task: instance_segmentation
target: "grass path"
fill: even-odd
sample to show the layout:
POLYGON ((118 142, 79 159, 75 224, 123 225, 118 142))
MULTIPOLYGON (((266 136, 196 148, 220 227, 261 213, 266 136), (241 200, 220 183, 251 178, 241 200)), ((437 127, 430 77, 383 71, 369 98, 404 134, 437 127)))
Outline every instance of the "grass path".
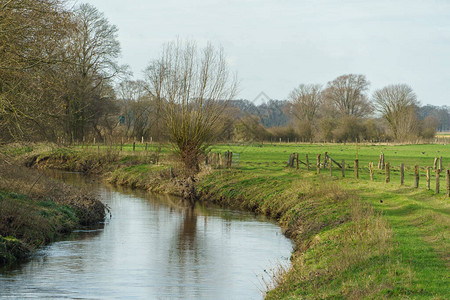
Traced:
POLYGON ((384 218, 388 221, 393 231, 393 237, 395 245, 393 255, 397 257, 399 262, 411 273, 406 277, 410 280, 401 287, 396 287, 404 289, 403 293, 419 296, 440 298, 439 295, 450 295, 450 200, 444 196, 436 196, 432 192, 422 191, 413 188, 403 187, 396 185, 388 185, 381 183, 359 182, 354 184, 359 187, 358 191, 362 200, 370 203, 383 213, 384 218))

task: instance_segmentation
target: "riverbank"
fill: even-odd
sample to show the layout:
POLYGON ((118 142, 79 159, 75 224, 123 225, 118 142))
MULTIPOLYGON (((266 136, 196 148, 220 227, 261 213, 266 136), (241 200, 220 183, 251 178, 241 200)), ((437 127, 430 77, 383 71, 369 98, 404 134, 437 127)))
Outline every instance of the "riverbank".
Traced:
MULTIPOLYGON (((288 270, 272 270, 274 281, 267 284, 270 291, 267 295, 267 299, 294 298, 387 298, 414 298, 418 297, 444 299, 449 297, 449 239, 450 211, 449 202, 445 195, 436 195, 431 191, 411 187, 393 183, 386 184, 380 180, 369 181, 366 174, 361 174, 361 179, 340 178, 338 169, 334 174, 316 174, 314 170, 284 168, 286 156, 293 151, 288 147, 270 145, 253 149, 241 149, 241 165, 232 169, 205 169, 196 180, 196 188, 201 201, 217 203, 223 206, 253 211, 276 219, 287 235, 294 241, 295 250, 292 256, 292 267, 288 270)), ((177 182, 182 182, 180 173, 168 154, 155 164, 143 154, 126 152, 118 154, 116 159, 100 172, 111 182, 159 192, 177 193, 177 182)), ((416 146, 391 149, 382 148, 384 152, 399 152, 399 158, 414 162, 414 154, 402 155, 401 151, 412 153, 416 146)), ((39 157, 49 157, 39 164, 40 158, 35 159, 37 167, 51 166, 57 155, 41 153, 39 157)), ((374 145, 359 148, 360 160, 373 160, 369 156, 361 157, 366 152, 381 153, 374 145)), ((450 157, 448 148, 430 145, 426 148, 438 150, 445 160, 450 157)), ((79 162, 93 152, 73 150, 79 162)), ((419 151, 417 161, 428 161, 419 151)), ((327 149, 321 148, 321 152, 333 148, 329 144, 327 149)))
POLYGON ((43 174, 18 165, 12 158, 1 155, 0 160, 0 266, 9 265, 27 258, 38 247, 52 242, 68 234, 75 229, 83 226, 99 224, 105 217, 105 207, 99 199, 87 191, 81 191, 56 181, 46 178, 43 174))

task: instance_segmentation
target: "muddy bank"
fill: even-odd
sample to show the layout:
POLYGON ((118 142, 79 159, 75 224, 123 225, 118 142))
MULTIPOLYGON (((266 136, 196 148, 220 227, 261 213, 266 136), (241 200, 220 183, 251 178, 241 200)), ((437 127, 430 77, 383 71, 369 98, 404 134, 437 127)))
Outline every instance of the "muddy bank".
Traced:
POLYGON ((165 193, 171 195, 178 196, 193 204, 198 198, 195 186, 196 179, 186 174, 181 167, 177 167, 177 163, 170 161, 156 164, 157 159, 154 154, 143 156, 122 154, 118 151, 103 151, 99 153, 92 151, 76 151, 68 149, 55 149, 53 151, 29 155, 21 159, 23 164, 27 167, 44 170, 47 169, 55 169, 99 175, 110 184, 140 189, 151 192, 160 193, 165 193))
POLYGON ((0 265, 5 265, 26 259, 37 247, 50 243, 78 228, 84 226, 98 224, 105 219, 105 207, 103 203, 88 191, 79 190, 45 177, 43 174, 18 165, 12 160, 2 156, 0 160, 0 265))

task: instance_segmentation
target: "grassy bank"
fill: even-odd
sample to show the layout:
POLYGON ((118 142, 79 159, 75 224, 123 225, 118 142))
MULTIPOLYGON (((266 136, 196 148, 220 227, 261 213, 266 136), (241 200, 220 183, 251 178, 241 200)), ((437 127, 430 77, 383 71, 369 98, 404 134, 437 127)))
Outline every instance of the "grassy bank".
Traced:
MULTIPOLYGON (((450 168, 450 145, 414 145, 270 144, 266 145, 217 145, 212 147, 212 151, 222 152, 230 150, 239 155, 239 165, 229 169, 213 169, 206 167, 197 180, 197 188, 204 201, 217 203, 224 206, 253 211, 273 217, 294 242, 295 248, 292 258, 292 267, 288 270, 274 270, 273 282, 269 283, 268 299, 329 298, 420 298, 445 299, 450 297, 450 242, 450 200, 443 193, 436 195, 433 189, 427 190, 425 186, 423 168, 433 165, 434 158, 442 156, 444 169, 450 168), (298 170, 285 167, 290 153, 299 153, 300 160, 308 153, 311 163, 315 164, 315 156, 326 151, 335 161, 347 161, 346 177, 342 178, 341 170, 336 167, 330 171, 325 169, 317 176, 315 166, 308 171, 302 164, 298 170), (385 183, 384 170, 375 170, 374 181, 369 180, 368 163, 376 163, 381 152, 385 153, 385 160, 392 165, 391 182, 385 183), (415 164, 421 167, 420 188, 413 188, 415 164), (360 178, 355 180, 353 160, 358 157, 360 164, 360 178), (405 184, 401 187, 399 167, 402 163, 406 165, 405 184)), ((118 152, 115 159, 103 167, 102 172, 112 182, 160 192, 176 191, 179 178, 177 165, 167 149, 161 153, 157 164, 149 158, 152 152, 146 153, 142 150, 134 152, 130 150, 118 152)), ((102 151, 72 149, 74 154, 65 157, 65 161, 82 160, 93 155, 101 155, 102 151)), ((42 152, 39 157, 46 157, 38 166, 51 167, 59 150, 52 150, 50 154, 42 152)))
POLYGON ((51 242, 69 233, 74 229, 86 225, 97 224, 105 219, 105 207, 94 195, 90 195, 87 191, 80 191, 58 182, 45 178, 42 174, 18 165, 11 159, 2 155, 0 159, 0 265, 7 265, 27 258, 37 247, 51 242))

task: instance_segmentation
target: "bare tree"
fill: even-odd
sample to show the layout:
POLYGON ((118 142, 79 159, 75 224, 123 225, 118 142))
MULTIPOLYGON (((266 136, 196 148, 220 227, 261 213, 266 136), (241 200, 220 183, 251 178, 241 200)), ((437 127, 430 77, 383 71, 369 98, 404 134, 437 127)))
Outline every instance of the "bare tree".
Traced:
POLYGON ((199 168, 199 160, 207 146, 207 143, 213 139, 216 132, 215 127, 223 111, 222 106, 232 99, 236 93, 237 83, 236 77, 231 75, 222 49, 216 49, 210 44, 200 50, 194 42, 183 42, 178 40, 165 45, 160 58, 150 63, 148 69, 151 75, 147 80, 149 92, 161 103, 162 115, 169 132, 169 138, 175 146, 180 157, 189 171, 194 174, 199 168))
POLYGON ((292 105, 290 112, 299 120, 306 120, 312 123, 318 115, 320 106, 322 102, 322 89, 321 85, 317 84, 301 84, 296 88, 289 94, 288 98, 292 105))
POLYGON ((56 128, 55 124, 61 111, 59 87, 60 83, 59 77, 61 64, 64 60, 64 44, 67 40, 68 30, 72 25, 69 18, 70 14, 62 5, 62 1, 56 0, 44 0, 40 1, 28 0, 17 0, 13 1, 0 1, 0 139, 17 139, 43 137, 50 138, 56 128))
POLYGON ((287 107, 288 113, 294 116, 297 121, 297 130, 300 138, 305 141, 310 141, 313 137, 314 128, 317 123, 321 105, 322 105, 322 86, 318 84, 301 84, 291 92, 288 97, 289 101, 289 105, 287 107))
POLYGON ((369 84, 364 75, 350 74, 340 76, 328 83, 326 88, 324 91, 324 98, 329 102, 336 113, 341 116, 345 116, 364 117, 371 113, 372 107, 366 96, 369 84))
POLYGON ((416 135, 418 130, 418 121, 416 108, 419 103, 416 96, 411 87, 405 84, 396 84, 394 85, 389 85, 381 89, 375 91, 373 95, 373 102, 374 100, 376 110, 381 113, 383 117, 388 123, 395 139, 400 140, 406 139, 412 135, 416 135))
POLYGON ((107 102, 111 98, 109 94, 110 88, 110 80, 119 74, 124 71, 124 67, 118 66, 117 60, 120 53, 120 47, 117 34, 118 30, 116 26, 110 24, 103 14, 94 7, 88 4, 81 4, 74 12, 73 17, 73 21, 76 25, 73 31, 67 47, 67 52, 71 62, 66 79, 67 80, 68 92, 66 98, 66 132, 73 138, 81 138, 85 135, 85 131, 92 125, 92 120, 98 115, 96 111, 99 107, 96 103, 107 102))

